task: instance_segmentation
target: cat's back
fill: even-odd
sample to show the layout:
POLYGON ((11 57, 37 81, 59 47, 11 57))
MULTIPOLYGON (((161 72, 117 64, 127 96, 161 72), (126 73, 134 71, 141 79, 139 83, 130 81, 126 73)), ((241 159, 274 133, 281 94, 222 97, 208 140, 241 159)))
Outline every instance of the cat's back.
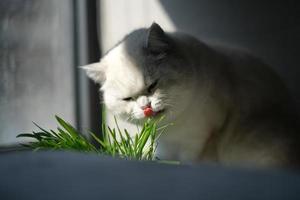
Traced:
POLYGON ((289 94, 288 90, 286 86, 281 78, 273 68, 267 64, 260 58, 254 55, 248 51, 239 49, 221 46, 215 46, 211 48, 213 48, 218 58, 219 59, 223 60, 222 65, 223 63, 222 70, 226 71, 228 81, 231 86, 232 91, 235 95, 236 101, 240 104, 244 104, 245 109, 262 109, 268 106, 272 107, 274 109, 281 107, 291 103, 289 94))
MULTIPOLYGON (((243 152, 245 149, 245 156, 241 153, 233 154, 236 156, 241 154, 243 158, 247 158, 246 154, 250 152, 245 146, 254 147, 258 149, 253 157, 258 160, 263 157, 262 162, 268 162, 268 157, 271 158, 270 163, 275 163, 279 162, 283 165, 299 165, 300 137, 299 137, 298 115, 295 110, 288 89, 281 78, 274 69, 257 57, 246 51, 232 48, 216 46, 218 47, 211 47, 215 53, 217 59, 223 60, 221 66, 217 67, 218 71, 222 71, 225 76, 230 89, 229 91, 231 99, 231 103, 229 111, 230 118, 228 124, 233 124, 234 129, 228 129, 227 134, 224 138, 223 142, 230 138, 230 143, 224 146, 223 160, 233 155, 226 150, 228 146, 236 146, 237 152, 243 152), (262 156, 263 152, 268 156, 262 156)), ((223 88, 223 85, 215 88, 223 88)))
MULTIPOLYGON (((199 83, 199 88, 206 81, 214 84, 213 88, 217 97, 228 96, 231 98, 231 104, 239 109, 244 113, 248 113, 263 110, 287 110, 292 104, 288 89, 281 78, 273 68, 248 50, 216 44, 212 44, 205 42, 186 34, 178 33, 171 35, 181 49, 181 54, 185 56, 186 63, 191 63, 196 68, 197 76, 195 76, 199 83)), ((227 97, 222 99, 227 101, 227 97)))

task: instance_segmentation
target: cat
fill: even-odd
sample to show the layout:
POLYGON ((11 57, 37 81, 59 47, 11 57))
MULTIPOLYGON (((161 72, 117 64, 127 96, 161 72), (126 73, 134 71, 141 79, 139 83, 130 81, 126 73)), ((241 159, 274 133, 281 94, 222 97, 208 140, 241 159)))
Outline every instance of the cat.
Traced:
POLYGON ((134 31, 129 34, 106 54, 99 62, 88 65, 84 67, 89 77, 101 85, 105 106, 114 114, 133 123, 138 123, 149 117, 165 115, 168 120, 174 123, 161 137, 159 141, 159 158, 164 159, 179 160, 183 162, 196 162, 200 161, 215 162, 227 165, 239 165, 263 167, 289 167, 298 166, 299 146, 299 137, 294 116, 291 108, 290 98, 286 88, 277 74, 259 59, 246 52, 225 47, 209 45, 187 34, 181 33, 166 33, 158 24, 154 23, 148 28, 142 28, 134 31))

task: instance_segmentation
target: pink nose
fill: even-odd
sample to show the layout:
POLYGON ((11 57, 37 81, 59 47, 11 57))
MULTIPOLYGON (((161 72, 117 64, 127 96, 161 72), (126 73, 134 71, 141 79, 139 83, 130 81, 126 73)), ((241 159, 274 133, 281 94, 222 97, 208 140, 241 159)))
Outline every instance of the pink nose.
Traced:
POLYGON ((150 117, 154 115, 154 112, 150 106, 149 106, 144 109, 143 110, 144 114, 146 117, 150 117))

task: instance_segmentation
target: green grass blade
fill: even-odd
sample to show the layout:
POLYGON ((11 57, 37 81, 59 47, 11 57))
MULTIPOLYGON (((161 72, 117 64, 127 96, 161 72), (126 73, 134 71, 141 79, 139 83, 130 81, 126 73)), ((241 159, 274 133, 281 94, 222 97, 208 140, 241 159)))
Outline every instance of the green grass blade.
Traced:
POLYGON ((89 132, 92 140, 100 145, 100 149, 99 149, 69 123, 57 116, 55 116, 58 123, 57 131, 49 130, 51 131, 46 130, 35 123, 34 124, 40 129, 38 132, 26 133, 22 133, 17 136, 18 138, 23 137, 32 138, 33 141, 22 145, 36 150, 43 149, 64 149, 105 154, 129 159, 148 160, 155 160, 155 153, 157 146, 157 138, 161 135, 169 125, 158 126, 158 123, 163 119, 148 119, 144 124, 139 132, 133 136, 125 129, 121 132, 117 119, 115 118, 116 129, 112 129, 103 123, 102 126, 103 137, 101 138, 97 136, 93 133, 89 132))

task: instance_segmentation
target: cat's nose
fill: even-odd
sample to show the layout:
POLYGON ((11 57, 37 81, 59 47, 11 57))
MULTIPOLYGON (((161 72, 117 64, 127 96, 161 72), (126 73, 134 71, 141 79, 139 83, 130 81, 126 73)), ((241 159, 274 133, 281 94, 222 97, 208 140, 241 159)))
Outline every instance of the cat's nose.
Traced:
POLYGON ((138 98, 137 101, 138 105, 143 109, 144 109, 150 106, 150 102, 148 98, 146 96, 142 96, 138 98))

